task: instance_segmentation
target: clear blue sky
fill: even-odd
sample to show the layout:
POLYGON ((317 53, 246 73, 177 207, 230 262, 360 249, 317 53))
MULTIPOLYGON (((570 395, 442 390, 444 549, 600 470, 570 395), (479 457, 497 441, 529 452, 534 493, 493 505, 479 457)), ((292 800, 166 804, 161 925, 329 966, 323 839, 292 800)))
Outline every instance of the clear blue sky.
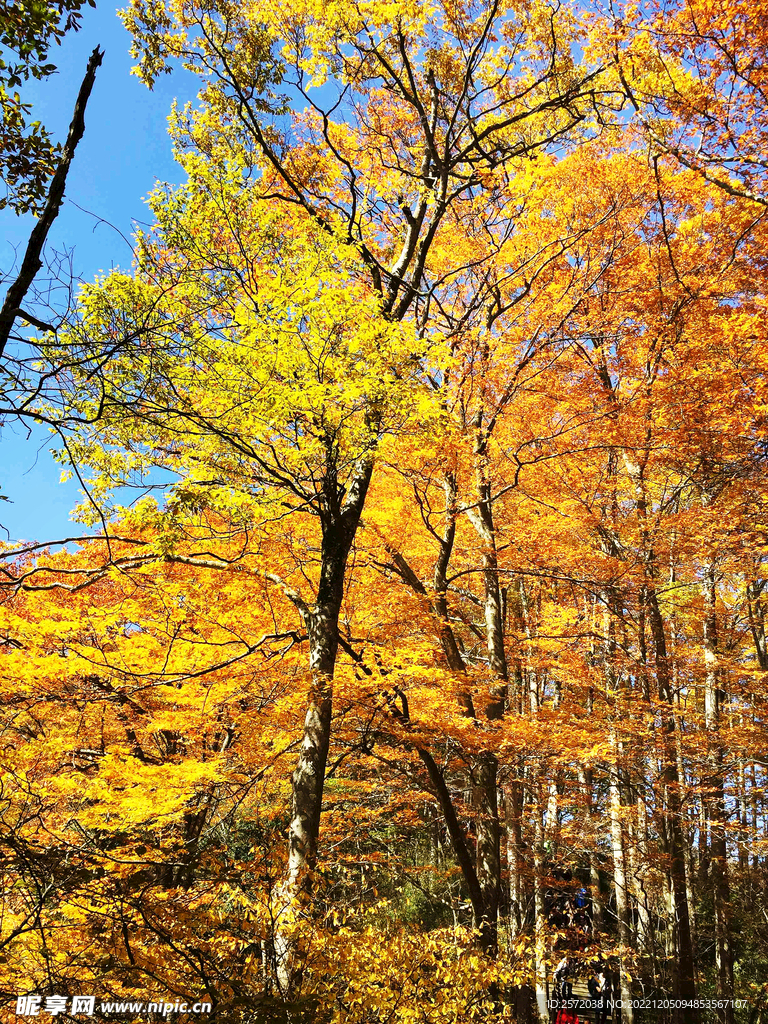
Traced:
MULTIPOLYGON (((149 219, 144 199, 157 180, 179 182, 182 172, 174 162, 165 121, 175 95, 181 102, 194 97, 195 83, 191 75, 163 76, 152 93, 130 73, 129 37, 108 0, 94 9, 86 7, 80 32, 68 34, 62 46, 52 48, 50 59, 60 71, 45 81, 26 84, 21 98, 33 104, 33 115, 63 142, 89 55, 97 43, 106 52, 86 112, 86 130, 69 173, 65 203, 49 237, 49 246, 73 250, 74 271, 82 279, 91 279, 98 271, 130 264, 130 248, 117 232, 73 204, 108 222, 130 239, 134 222, 149 219)), ((28 437, 22 428, 8 424, 0 432, 0 493, 12 500, 0 502, 0 538, 52 540, 83 531, 69 522, 69 511, 80 498, 77 483, 59 484, 60 469, 48 453, 54 441, 43 428, 28 437)), ((6 210, 0 212, 0 273, 4 278, 13 268, 15 246, 22 255, 33 221, 32 217, 17 218, 6 210)), ((7 285, 0 284, 0 294, 4 296, 7 285)))

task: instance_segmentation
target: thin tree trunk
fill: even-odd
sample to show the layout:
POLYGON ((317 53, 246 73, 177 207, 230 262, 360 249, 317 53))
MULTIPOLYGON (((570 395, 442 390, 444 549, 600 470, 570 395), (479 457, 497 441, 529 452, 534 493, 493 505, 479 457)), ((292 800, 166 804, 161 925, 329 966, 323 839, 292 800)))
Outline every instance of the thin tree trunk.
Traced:
POLYGON ((639 793, 636 800, 636 865, 634 869, 634 887, 637 905, 639 926, 638 930, 641 943, 647 954, 656 959, 654 935, 648 896, 644 883, 648 861, 648 844, 647 809, 645 800, 639 793))
POLYGON ((521 784, 518 779, 512 779, 505 788, 506 825, 507 839, 507 859, 509 878, 509 923, 510 937, 513 941, 520 934, 523 924, 523 900, 521 870, 522 866, 522 793, 521 784))
POLYGON ((722 693, 718 677, 716 590, 714 566, 710 563, 707 567, 705 586, 704 649, 705 659, 705 723, 708 735, 710 776, 708 790, 709 817, 711 822, 711 865, 714 891, 715 929, 715 951, 718 999, 725 1002, 725 1006, 718 1007, 717 1017, 724 1024, 733 1024, 733 958, 731 945, 730 898, 725 827, 727 814, 725 806, 723 752, 720 730, 720 712, 722 693))
MULTIPOLYGON (((501 591, 499 583, 495 525, 493 511, 491 482, 487 472, 487 450, 488 438, 482 428, 478 413, 474 454, 476 484, 478 500, 475 507, 467 513, 482 543, 483 599, 489 672, 496 682, 492 687, 484 711, 489 722, 500 720, 504 714, 508 680, 508 669, 504 644, 504 620, 501 591)), ((484 919, 479 924, 484 952, 495 956, 498 945, 498 912, 501 888, 500 826, 498 817, 497 788, 498 761, 492 750, 487 750, 478 757, 475 767, 475 784, 473 798, 477 811, 477 868, 484 899, 484 919)))
POLYGON ((534 782, 533 802, 534 836, 534 965, 536 1000, 538 1015, 541 1024, 548 1024, 549 1014, 547 1002, 547 925, 544 892, 545 867, 543 813, 540 780, 534 782))
POLYGON ((702 790, 698 804, 699 821, 698 830, 698 863, 697 870, 699 887, 703 890, 706 886, 709 875, 710 856, 709 845, 709 826, 707 815, 706 799, 703 790, 703 782, 700 790, 702 790))
MULTIPOLYGON (((609 809, 611 842, 614 872, 614 888, 621 946, 627 951, 632 947, 632 939, 625 859, 620 790, 617 765, 611 773, 609 791, 609 809)), ((621 996, 623 1001, 622 1018, 625 1024, 633 1024, 634 1016, 631 991, 623 964, 620 967, 621 996)), ((617 747, 614 734, 613 744, 615 751, 617 747)))
MULTIPOLYGON (((662 774, 666 800, 666 818, 675 924, 677 971, 677 984, 674 998, 686 1003, 696 999, 696 991, 686 874, 684 838, 681 825, 682 809, 676 747, 676 725, 663 624, 654 586, 647 586, 649 616, 654 647, 660 700, 661 730, 664 747, 664 762, 662 774)), ((679 1009, 675 1018, 696 1023, 700 1016, 697 1010, 686 1006, 679 1009)))
POLYGON ((596 848, 596 837, 601 824, 594 798, 594 781, 591 769, 579 769, 579 780, 583 788, 586 807, 586 814, 588 825, 590 882, 592 910, 591 915, 591 925, 594 936, 603 929, 603 910, 598 855, 596 848))
MULTIPOLYGON (((675 709, 674 720, 674 737, 677 777, 682 786, 686 781, 683 751, 683 706, 678 675, 677 642, 677 628, 676 615, 673 609, 670 616, 669 627, 670 645, 671 693, 675 709)), ((693 851, 687 815, 681 810, 680 821, 680 828, 683 839, 683 851, 686 862, 685 882, 686 888, 686 897, 689 913, 692 952, 698 948, 696 912, 693 890, 693 880, 695 876, 693 868, 693 851)), ((670 584, 674 584, 676 580, 675 566, 672 561, 670 576, 670 584)))
MULTIPOLYGON (((481 949, 490 956, 495 956, 498 949, 498 912, 501 893, 501 857, 497 785, 498 761, 491 751, 481 752, 474 764, 471 797, 476 813, 476 855, 473 862, 463 827, 460 823, 444 780, 430 753, 423 748, 417 748, 439 800, 456 856, 469 891, 475 927, 479 930, 481 949)), ((455 538, 457 507, 457 485, 455 475, 449 471, 444 475, 445 509, 444 527, 433 575, 434 596, 430 599, 427 588, 399 551, 389 547, 393 570, 418 594, 429 601, 436 617, 439 637, 447 667, 466 679, 466 666, 448 618, 447 591, 447 575, 455 538)), ((488 719, 500 719, 504 709, 504 688, 493 694, 485 709, 488 719)), ((500 594, 497 586, 498 616, 492 616, 493 644, 503 643, 500 594)), ((476 714, 471 691, 468 686, 462 691, 461 698, 465 714, 475 719, 476 714)))
POLYGON ((473 787, 473 800, 478 813, 476 821, 477 839, 477 854, 476 858, 477 872, 482 894, 482 918, 475 922, 480 931, 482 949, 488 956, 495 956, 498 950, 498 913, 501 890, 500 832, 497 793, 497 779, 498 761, 493 754, 486 752, 478 757, 474 770, 476 781, 473 787))
MULTIPOLYGON (((752 833, 752 843, 756 842, 759 834, 758 793, 758 788, 755 762, 753 761, 750 766, 750 802, 752 833)), ((757 847, 753 845, 752 862, 752 867, 757 871, 760 865, 760 859, 757 851, 757 847)))
POLYGON ((768 644, 766 640, 764 613, 764 605, 761 600, 762 586, 755 582, 747 582, 746 587, 747 609, 749 622, 759 667, 764 671, 768 670, 768 644))

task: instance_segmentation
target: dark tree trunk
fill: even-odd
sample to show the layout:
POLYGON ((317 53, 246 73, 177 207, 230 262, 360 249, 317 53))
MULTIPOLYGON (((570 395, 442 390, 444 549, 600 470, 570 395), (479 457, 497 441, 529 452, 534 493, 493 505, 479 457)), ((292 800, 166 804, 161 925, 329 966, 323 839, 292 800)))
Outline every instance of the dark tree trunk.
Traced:
POLYGON ((42 264, 41 257, 43 248, 51 227, 58 215, 63 199, 69 168, 85 129, 84 114, 94 82, 96 70, 101 64, 104 53, 97 46, 91 54, 75 105, 73 115, 68 134, 59 162, 52 178, 45 206, 31 233, 19 273, 9 288, 0 312, 0 357, 3 354, 16 318, 20 316, 39 330, 50 331, 54 329, 23 310, 21 306, 42 264))
POLYGON ((301 748, 297 765, 292 777, 292 804, 288 835, 288 872, 282 891, 275 937, 275 951, 279 985, 284 996, 290 996, 300 975, 295 960, 295 943, 292 931, 293 918, 299 904, 311 888, 316 859, 326 766, 330 740, 334 674, 338 650, 338 622, 344 594, 344 581, 349 554, 360 520, 373 470, 372 456, 362 457, 349 484, 345 498, 341 501, 332 454, 326 469, 320 514, 322 530, 321 565, 316 601, 310 606, 295 593, 289 594, 299 610, 308 632, 310 651, 309 664, 311 680, 301 748))

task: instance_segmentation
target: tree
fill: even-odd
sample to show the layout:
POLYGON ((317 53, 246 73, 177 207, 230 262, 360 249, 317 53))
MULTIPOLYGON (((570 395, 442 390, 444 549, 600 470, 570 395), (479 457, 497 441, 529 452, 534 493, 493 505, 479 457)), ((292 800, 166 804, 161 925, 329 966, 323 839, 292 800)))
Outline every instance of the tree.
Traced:
MULTIPOLYGON (((592 130, 592 117, 611 114, 620 97, 610 83, 602 84, 602 67, 574 68, 575 26, 543 8, 536 19, 525 18, 510 5, 494 3, 459 12, 447 5, 436 22, 421 9, 395 7, 381 18, 381 7, 333 8, 317 20, 311 8, 277 9, 271 22, 255 21, 249 13, 228 5, 172 10, 134 5, 125 18, 135 37, 140 73, 150 85, 174 57, 199 73, 215 69, 215 81, 202 87, 200 109, 176 115, 174 133, 188 171, 207 165, 217 188, 232 174, 256 175, 255 192, 302 226, 305 220, 356 250, 362 263, 356 274, 389 323, 408 322, 422 339, 448 321, 450 291, 460 286, 467 291, 464 316, 456 325, 463 331, 489 308, 488 329, 528 286, 524 267, 505 274, 501 255, 514 223, 504 209, 508 184, 531 153, 592 130), (450 235, 487 189, 498 215, 476 260, 451 250, 450 235), (341 74, 332 103, 317 106, 311 91, 327 80, 331 68, 341 74), (307 105, 302 113, 287 104, 287 95, 307 105)), ((329 742, 332 679, 345 568, 370 481, 374 446, 348 482, 345 501, 334 510, 337 469, 330 437, 326 503, 321 511, 339 519, 334 527, 323 527, 324 560, 320 583, 334 592, 317 605, 318 626, 307 603, 298 604, 316 646, 310 660, 325 681, 310 701, 302 756, 295 777, 289 892, 295 896, 313 863, 322 803, 321 772, 329 742)), ((238 232, 239 264, 250 259, 245 238, 238 232)), ((416 369, 430 362, 415 344, 411 353, 416 369)))
POLYGON ((768 119, 765 97, 765 71, 768 40, 765 34, 765 13, 763 9, 736 3, 718 6, 705 3, 680 4, 673 0, 654 7, 650 5, 616 10, 612 39, 619 72, 643 132, 657 151, 669 155, 677 164, 697 172, 718 189, 762 207, 766 207, 766 163, 764 157, 768 119))

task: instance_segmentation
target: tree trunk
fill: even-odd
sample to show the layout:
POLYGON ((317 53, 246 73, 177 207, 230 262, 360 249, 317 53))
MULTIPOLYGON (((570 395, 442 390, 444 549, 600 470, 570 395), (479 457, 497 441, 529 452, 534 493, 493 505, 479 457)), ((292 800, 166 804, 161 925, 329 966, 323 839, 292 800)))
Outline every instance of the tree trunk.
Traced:
POLYGON ((50 229, 58 215, 64 195, 69 168, 85 129, 84 115, 94 82, 97 68, 101 65, 103 53, 97 45, 91 54, 75 105, 67 139, 51 181, 46 204, 31 233, 19 273, 8 290, 0 312, 0 356, 2 356, 11 333, 15 319, 20 316, 39 330, 54 332, 53 327, 40 321, 20 308, 42 264, 41 256, 50 229))
POLYGON ((316 861, 327 757, 330 740, 334 674, 338 650, 338 622, 344 594, 344 581, 349 554, 360 520, 372 475, 373 461, 371 455, 361 458, 350 481, 345 498, 341 501, 333 455, 329 455, 324 481, 320 516, 322 531, 320 574, 315 604, 309 605, 295 592, 285 591, 301 613, 309 638, 310 690, 298 763, 292 777, 292 806, 288 834, 288 865, 286 881, 281 889, 274 943, 278 983, 284 997, 290 997, 300 980, 300 970, 296 962, 295 928, 297 912, 310 890, 316 861))
MULTIPOLYGON (((677 726, 674 706, 674 698, 665 631, 656 588, 656 561, 649 527, 642 467, 625 450, 622 457, 635 492, 635 505, 639 522, 645 575, 644 592, 646 613, 651 636, 660 702, 661 727, 664 755, 662 773, 666 802, 666 820, 677 948, 676 990, 672 994, 677 1001, 690 1002, 696 999, 695 973, 686 880, 685 850, 682 826, 682 807, 676 745, 677 726)), ((701 1016, 697 1009, 682 1007, 675 1011, 675 1019, 697 1024, 701 1016)))
MULTIPOLYGON (((661 730, 664 747, 664 761, 662 772, 666 801, 666 819, 675 925, 677 970, 676 975, 677 983, 673 998, 684 1002, 693 1001, 696 997, 695 976, 687 888, 684 839, 681 822, 682 808, 676 746, 676 724, 663 623, 657 600, 655 588, 649 585, 646 590, 650 623, 654 647, 660 700, 661 730)), ((688 1022, 698 1022, 700 1016, 697 1010, 687 1007, 680 1007, 674 1018, 688 1022)))
MULTIPOLYGON (((498 762, 491 751, 481 752, 473 765, 471 796, 476 814, 476 855, 473 862, 465 834, 444 779, 431 754, 425 748, 417 748, 440 804, 454 851, 470 894, 474 925, 479 930, 481 947, 488 956, 495 956, 498 949, 498 912, 501 890, 500 832, 497 789, 498 762)), ((444 474, 445 509, 444 524, 433 575, 434 596, 430 598, 426 587, 401 553, 391 548, 392 567, 415 592, 429 601, 436 618, 439 638, 447 666, 452 671, 466 678, 466 666, 448 617, 447 592, 447 574, 456 534, 457 490, 456 475, 449 471, 444 474)), ((488 718, 499 718, 504 712, 503 696, 493 695, 486 709, 488 718)), ((464 713, 473 718, 477 717, 471 692, 468 685, 461 695, 464 713)), ((492 620, 496 629, 494 637, 503 637, 501 618, 492 620)))
POLYGON ((600 823, 593 793, 594 783, 592 769, 579 769, 579 780, 583 788, 588 826, 589 844, 589 858, 591 901, 591 922, 592 932, 595 936, 603 929, 603 910, 598 855, 596 848, 596 839, 600 823))
POLYGON ((708 735, 708 755, 710 774, 707 799, 711 832, 710 847, 712 877, 714 893, 715 927, 715 950, 718 1000, 725 1002, 725 1006, 717 1007, 717 1017, 724 1024, 733 1024, 733 958, 731 945, 730 902, 726 838, 726 813, 724 787, 723 750, 720 735, 720 713, 722 694, 718 673, 716 590, 714 566, 710 563, 707 567, 705 586, 704 650, 705 662, 705 723, 708 735))
MULTIPOLYGON (((620 789, 620 766, 618 758, 618 746, 614 732, 612 736, 612 746, 616 760, 615 766, 611 769, 608 798, 611 842, 614 872, 614 886, 620 942, 627 952, 632 947, 632 939, 624 845, 620 789)), ((622 1019, 626 1024, 634 1024, 634 1011, 632 1007, 632 996, 623 962, 620 966, 620 975, 621 997, 623 1002, 622 1019)))
POLYGON ((543 811, 540 781, 534 782, 535 790, 533 794, 534 840, 534 912, 535 916, 534 933, 535 940, 534 951, 534 964, 536 1001, 538 1016, 541 1024, 549 1024, 549 1012, 547 1003, 547 923, 544 894, 545 872, 543 811))
POLYGON ((747 807, 746 778, 746 764, 743 759, 739 759, 738 766, 738 806, 739 828, 738 854, 739 866, 743 872, 749 869, 749 853, 747 807))
POLYGON ((521 871, 522 865, 522 795, 521 784, 518 779, 512 779, 505 789, 507 848, 507 859, 509 878, 509 925, 510 937, 513 941, 520 934, 523 924, 523 897, 521 871))
POLYGON ((480 930, 481 947, 488 956, 496 956, 498 949, 498 913, 501 890, 500 832, 497 793, 497 776, 498 762, 493 754, 486 752, 478 757, 474 769, 476 780, 473 790, 473 799, 477 813, 477 853, 476 857, 477 873, 482 896, 482 918, 474 924, 480 930))
MULTIPOLYGON (((504 627, 501 591, 499 581, 491 482, 487 474, 487 435, 482 431, 479 413, 474 451, 476 484, 478 500, 475 508, 467 512, 481 541, 484 597, 483 601, 489 673, 496 682, 492 687, 484 709, 488 722, 503 718, 507 693, 508 669, 504 644, 504 627)), ((494 957, 497 951, 498 911, 501 888, 500 827, 498 815, 497 786, 498 761, 490 749, 478 756, 475 766, 475 783, 473 799, 478 812, 477 825, 477 871, 484 898, 484 920, 479 924, 483 950, 494 957)))
POLYGON ((707 815, 707 808, 703 781, 702 781, 700 798, 698 802, 699 821, 698 836, 698 861, 697 870, 699 887, 703 890, 708 883, 710 862, 709 839, 710 830, 707 815))
POLYGON ((647 865, 647 809, 643 797, 638 795, 635 802, 636 814, 635 839, 634 847, 630 859, 632 866, 633 886, 636 902, 638 918, 638 939, 640 944, 645 950, 646 954, 655 957, 654 939, 647 893, 645 889, 644 881, 647 865))
POLYGON ((764 671, 768 670, 768 645, 766 638, 764 615, 764 600, 761 600, 762 592, 762 585, 755 581, 746 584, 747 612, 759 668, 764 671))

